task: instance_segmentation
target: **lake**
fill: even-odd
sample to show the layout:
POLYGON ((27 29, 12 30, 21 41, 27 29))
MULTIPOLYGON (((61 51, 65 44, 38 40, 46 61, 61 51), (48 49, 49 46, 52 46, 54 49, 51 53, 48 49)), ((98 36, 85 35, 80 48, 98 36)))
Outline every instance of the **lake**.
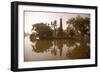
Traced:
POLYGON ((24 41, 24 60, 25 62, 36 61, 40 61, 55 60, 63 60, 78 59, 89 59, 90 57, 90 43, 86 41, 80 41, 72 39, 67 39, 51 40, 34 40, 32 43, 30 40, 29 35, 27 36, 25 36, 24 41))

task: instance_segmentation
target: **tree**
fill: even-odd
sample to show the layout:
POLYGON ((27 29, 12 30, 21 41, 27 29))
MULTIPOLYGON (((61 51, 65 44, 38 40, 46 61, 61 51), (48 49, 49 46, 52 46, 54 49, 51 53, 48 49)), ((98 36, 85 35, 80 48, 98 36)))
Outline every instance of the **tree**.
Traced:
POLYGON ((37 36, 37 34, 36 33, 32 33, 31 35, 30 33, 30 41, 34 42, 37 36))
POLYGON ((44 23, 37 23, 35 24, 32 25, 33 28, 31 29, 36 31, 39 38, 40 39, 47 39, 52 38, 53 32, 51 28, 51 27, 44 23))
POLYGON ((74 28, 82 34, 80 35, 84 35, 87 34, 85 35, 89 34, 90 30, 90 18, 88 17, 84 17, 79 16, 72 18, 67 21, 67 24, 73 25, 74 28))
POLYGON ((54 22, 51 22, 51 26, 53 27, 54 31, 54 37, 56 37, 56 34, 57 22, 55 19, 54 22))
POLYGON ((67 30, 63 30, 65 31, 65 36, 71 38, 72 38, 77 35, 77 31, 75 29, 72 25, 67 25, 69 26, 65 29, 67 30))

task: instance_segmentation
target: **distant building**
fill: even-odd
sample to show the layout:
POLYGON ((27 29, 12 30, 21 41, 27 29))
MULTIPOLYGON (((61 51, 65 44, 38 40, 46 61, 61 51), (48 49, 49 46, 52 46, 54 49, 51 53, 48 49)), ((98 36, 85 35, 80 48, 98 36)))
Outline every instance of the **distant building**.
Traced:
POLYGON ((60 27, 58 28, 58 32, 57 36, 59 37, 63 37, 63 29, 62 18, 60 18, 60 27))

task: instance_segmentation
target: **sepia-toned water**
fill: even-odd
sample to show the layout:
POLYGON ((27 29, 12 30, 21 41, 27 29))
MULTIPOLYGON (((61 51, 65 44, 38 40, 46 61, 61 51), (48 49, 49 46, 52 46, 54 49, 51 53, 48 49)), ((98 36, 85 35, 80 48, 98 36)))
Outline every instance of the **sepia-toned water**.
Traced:
POLYGON ((68 39, 64 40, 66 39, 61 40, 63 39, 55 40, 34 40, 34 42, 31 42, 29 36, 30 35, 26 36, 25 35, 24 42, 24 60, 25 62, 36 61, 40 61, 55 60, 62 60, 77 59, 86 59, 90 58, 90 44, 87 42, 82 41, 78 41, 70 39, 68 39))

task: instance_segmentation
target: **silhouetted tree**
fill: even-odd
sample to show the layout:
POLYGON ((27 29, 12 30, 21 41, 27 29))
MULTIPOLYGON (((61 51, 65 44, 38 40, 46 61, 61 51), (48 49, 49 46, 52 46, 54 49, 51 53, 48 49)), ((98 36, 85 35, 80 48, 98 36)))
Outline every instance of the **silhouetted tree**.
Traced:
POLYGON ((74 26, 77 31, 80 31, 81 35, 90 34, 90 18, 88 17, 84 17, 78 16, 73 18, 72 18, 67 21, 67 24, 70 24, 74 26))
POLYGON ((33 32, 30 36, 30 41, 34 42, 35 40, 33 39, 36 39, 36 34, 34 33, 33 32))
POLYGON ((55 19, 54 22, 51 22, 51 26, 53 27, 54 31, 54 37, 56 37, 56 34, 57 22, 55 19))
POLYGON ((66 34, 64 35, 67 37, 73 38, 77 33, 78 32, 74 29, 75 28, 70 25, 69 24, 65 31, 66 34))
POLYGON ((48 39, 53 37, 53 32, 51 28, 51 27, 44 23, 37 23, 31 26, 34 27, 31 29, 36 31, 38 36, 39 36, 39 39, 45 39, 43 38, 48 39))

